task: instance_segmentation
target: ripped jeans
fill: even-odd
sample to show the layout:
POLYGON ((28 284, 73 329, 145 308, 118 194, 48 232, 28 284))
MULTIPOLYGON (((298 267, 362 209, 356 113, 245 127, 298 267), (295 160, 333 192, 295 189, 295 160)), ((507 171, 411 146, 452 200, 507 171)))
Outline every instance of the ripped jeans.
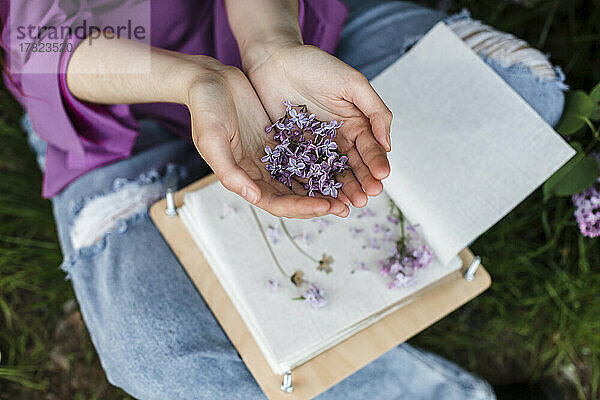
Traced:
MULTIPOLYGON (((82 314, 109 381, 139 399, 262 399, 263 394, 173 254, 149 218, 146 209, 155 200, 162 196, 168 183, 178 182, 181 187, 208 173, 209 169, 191 146, 153 123, 144 120, 133 157, 93 171, 78 179, 52 200, 64 259, 63 268, 71 279, 82 314)), ((494 393, 488 384, 452 363, 422 350, 403 344, 389 352, 319 396, 323 399, 389 399, 431 400, 495 399, 494 393)), ((405 2, 355 0, 342 36, 337 55, 371 78, 393 62, 445 15, 405 2)), ((455 32, 483 56, 485 61, 550 123, 555 124, 559 118, 564 104, 562 74, 552 67, 541 53, 526 47, 514 37, 496 32, 472 20, 464 13, 446 20, 455 32)), ((43 144, 36 138, 25 118, 24 127, 29 131, 32 145, 43 165, 43 144)))

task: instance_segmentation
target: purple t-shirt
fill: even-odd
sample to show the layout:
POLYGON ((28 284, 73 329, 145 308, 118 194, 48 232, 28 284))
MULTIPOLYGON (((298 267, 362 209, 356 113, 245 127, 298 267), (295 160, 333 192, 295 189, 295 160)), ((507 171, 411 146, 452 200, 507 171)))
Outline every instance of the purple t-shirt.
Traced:
MULTIPOLYGON (((84 12, 101 26, 110 24, 113 13, 124 11, 110 8, 111 0, 82 0, 74 1, 48 0, 42 1, 0 0, 0 14, 3 22, 2 43, 7 52, 7 64, 10 68, 10 76, 4 75, 5 84, 27 111, 35 131, 47 144, 46 160, 42 194, 45 198, 53 197, 78 177, 100 166, 129 157, 139 131, 138 120, 146 118, 155 120, 188 138, 190 130, 189 112, 184 106, 162 103, 106 106, 79 101, 68 90, 65 77, 70 52, 25 53, 11 46, 9 34, 9 13, 18 13, 19 24, 41 26, 72 25, 84 12), (93 4, 94 11, 81 9, 89 2, 93 4)), ((209 55, 226 64, 240 67, 241 63, 237 44, 230 29, 223 0, 151 0, 151 45, 185 53, 209 55)), ((304 41, 332 53, 337 45, 348 9, 340 0, 299 0, 300 10, 299 17, 304 41)), ((140 5, 140 0, 122 0, 122 7, 135 7, 140 5)), ((68 39, 75 47, 79 40, 74 35, 68 39)))

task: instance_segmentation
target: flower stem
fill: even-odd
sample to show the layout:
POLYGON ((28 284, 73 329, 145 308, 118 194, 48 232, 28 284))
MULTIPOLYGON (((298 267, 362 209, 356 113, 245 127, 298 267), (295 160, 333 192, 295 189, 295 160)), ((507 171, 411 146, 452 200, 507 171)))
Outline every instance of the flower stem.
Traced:
POLYGON ((248 205, 256 222, 258 226, 264 241, 269 251, 272 258, 282 275, 288 279, 291 279, 291 276, 286 273, 280 264, 274 252, 268 239, 261 223, 256 212, 253 207, 253 206, 248 205))
POLYGON ((284 232, 289 239, 297 250, 302 254, 314 262, 319 263, 319 260, 316 259, 306 252, 298 245, 293 237, 288 230, 287 227, 281 218, 279 220, 282 228, 284 232))

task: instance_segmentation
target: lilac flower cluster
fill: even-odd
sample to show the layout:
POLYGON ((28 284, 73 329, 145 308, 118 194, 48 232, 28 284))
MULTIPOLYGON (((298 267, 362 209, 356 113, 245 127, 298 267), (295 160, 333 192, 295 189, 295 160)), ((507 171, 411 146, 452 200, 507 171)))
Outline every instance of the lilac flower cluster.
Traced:
POLYGON ((390 289, 395 288, 404 287, 414 283, 416 271, 429 265, 433 259, 433 252, 423 240, 413 225, 408 225, 403 236, 398 241, 395 247, 388 258, 378 261, 381 267, 380 273, 385 276, 390 276, 394 279, 387 285, 390 289))
POLYGON ((309 196, 314 196, 316 192, 336 198, 343 183, 336 181, 335 174, 341 173, 348 168, 348 157, 340 152, 334 139, 343 122, 334 120, 327 122, 317 120, 315 114, 309 114, 305 105, 295 105, 287 101, 283 101, 286 108, 285 114, 273 124, 264 128, 268 134, 274 131, 273 138, 279 143, 273 148, 267 145, 261 161, 267 163, 266 168, 273 178, 291 187, 293 177, 301 179, 309 196))
MULTIPOLYGON (((596 185, 593 185, 581 193, 576 194, 572 196, 572 200, 576 208, 574 214, 580 230, 583 235, 589 237, 600 237, 600 177, 599 175, 596 185)), ((596 155, 600 163, 600 154, 596 155)))

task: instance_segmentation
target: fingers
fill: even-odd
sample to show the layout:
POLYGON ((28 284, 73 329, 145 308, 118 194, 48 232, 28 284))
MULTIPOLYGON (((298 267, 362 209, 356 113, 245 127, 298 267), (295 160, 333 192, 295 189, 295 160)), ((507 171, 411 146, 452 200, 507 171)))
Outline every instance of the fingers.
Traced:
MULTIPOLYGON (((324 199, 329 202, 330 206, 328 213, 338 216, 343 218, 350 214, 349 205, 350 203, 347 198, 343 193, 339 190, 337 198, 333 198, 329 196, 325 196, 320 193, 316 193, 314 198, 319 199, 324 199)), ((295 193, 303 197, 307 196, 308 191, 304 187, 302 184, 302 179, 298 180, 300 181, 292 180, 292 186, 291 190, 295 193)))
POLYGON ((332 214, 344 217, 348 215, 349 210, 345 204, 338 200, 330 198, 331 199, 313 197, 309 197, 305 195, 299 195, 292 192, 288 194, 279 192, 268 183, 261 182, 261 187, 263 195, 261 199, 256 205, 268 212, 278 217, 301 218, 311 218, 324 216, 328 214, 332 214))
POLYGON ((366 194, 370 196, 377 196, 383 190, 383 186, 381 182, 374 178, 369 169, 363 161, 355 147, 353 147, 347 152, 348 156, 348 164, 366 194))
POLYGON ((211 167, 222 184, 227 189, 239 195, 252 204, 257 204, 261 198, 261 189, 237 163, 234 157, 231 149, 231 145, 225 134, 216 134, 196 145, 198 150, 204 159, 211 167))
POLYGON ((354 175, 364 190, 365 193, 370 196, 375 196, 381 193, 383 189, 383 186, 381 182, 373 177, 372 173, 363 161, 356 147, 352 147, 347 151, 348 159, 348 164, 352 169, 354 175))
POLYGON ((344 195, 355 207, 363 207, 367 204, 368 198, 360 184, 357 180, 352 171, 346 170, 342 175, 338 175, 338 181, 342 183, 342 190, 340 193, 344 195))
POLYGON ((372 131, 375 138, 386 151, 391 151, 391 142, 390 133, 392 118, 392 113, 372 87, 366 78, 357 71, 357 74, 349 88, 350 92, 350 101, 357 106, 360 111, 369 119, 372 131))
POLYGON ((390 168, 386 153, 383 147, 367 132, 360 134, 356 139, 356 147, 362 159, 375 179, 381 180, 387 177, 390 172, 390 168))
MULTIPOLYGON (((339 191, 338 195, 338 199, 343 202, 343 203, 349 207, 352 203, 346 194, 342 191, 339 191)), ((342 188, 343 190, 343 187, 342 188)))

